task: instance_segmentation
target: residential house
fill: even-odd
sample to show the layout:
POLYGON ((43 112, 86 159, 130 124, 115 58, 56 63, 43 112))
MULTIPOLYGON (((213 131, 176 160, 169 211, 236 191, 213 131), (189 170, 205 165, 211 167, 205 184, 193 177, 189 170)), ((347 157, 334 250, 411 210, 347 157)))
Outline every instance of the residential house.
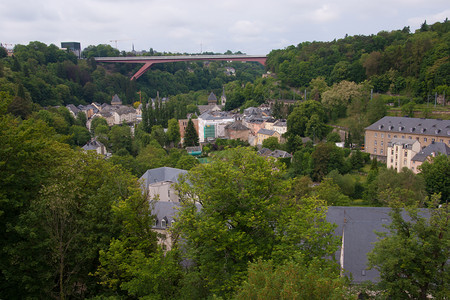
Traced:
POLYGON ((389 117, 387 116, 365 128, 365 152, 370 153, 372 157, 377 157, 378 160, 382 161, 386 161, 387 157, 387 151, 388 143, 391 139, 396 138, 415 140, 419 141, 422 147, 425 147, 429 145, 433 142, 441 142, 450 145, 450 120, 416 118, 398 117, 389 117))
POLYGON ((151 199, 158 197, 160 202, 179 202, 179 199, 173 187, 173 183, 178 183, 179 176, 187 173, 187 171, 179 169, 167 167, 160 167, 162 168, 149 169, 142 175, 140 179, 142 182, 144 190, 148 193, 151 199))
POLYGON ((273 130, 261 129, 257 132, 257 136, 256 143, 258 145, 262 145, 263 141, 268 138, 271 137, 276 137, 279 142, 281 137, 279 133, 273 130))
POLYGON ((420 152, 421 148, 419 141, 415 140, 393 138, 388 144, 387 153, 387 168, 393 168, 399 172, 405 167, 410 169, 411 160, 416 154, 420 152))
POLYGON ((273 125, 273 130, 276 131, 281 135, 282 135, 287 132, 287 123, 286 119, 279 119, 281 120, 277 120, 273 125))
POLYGON ((105 155, 105 156, 108 154, 105 146, 95 138, 93 138, 85 145, 81 148, 85 151, 94 151, 98 153, 98 154, 105 155))
POLYGON ((426 161, 431 159, 433 157, 437 156, 438 154, 442 154, 448 156, 450 156, 450 147, 444 143, 436 142, 431 142, 433 143, 424 148, 411 159, 410 169, 416 174, 420 172, 421 171, 417 168, 421 165, 426 161))

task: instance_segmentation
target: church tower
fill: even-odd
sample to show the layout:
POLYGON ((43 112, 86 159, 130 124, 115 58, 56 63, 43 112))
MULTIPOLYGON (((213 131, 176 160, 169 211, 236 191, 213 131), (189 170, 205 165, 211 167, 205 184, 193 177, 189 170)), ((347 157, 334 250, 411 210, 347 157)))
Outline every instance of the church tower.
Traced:
POLYGON ((221 105, 224 106, 225 106, 226 102, 226 100, 225 89, 223 85, 223 92, 221 98, 221 105))

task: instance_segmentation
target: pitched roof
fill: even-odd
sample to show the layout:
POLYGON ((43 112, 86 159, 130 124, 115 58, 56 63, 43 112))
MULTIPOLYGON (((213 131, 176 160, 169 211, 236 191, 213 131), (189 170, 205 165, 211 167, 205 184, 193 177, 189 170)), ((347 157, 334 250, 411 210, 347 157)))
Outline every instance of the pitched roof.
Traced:
MULTIPOLYGON (((391 221, 389 214, 391 208, 381 207, 329 207, 327 214, 327 221, 336 224, 335 235, 341 237, 344 231, 344 268, 347 273, 352 273, 353 277, 353 282, 362 282, 368 280, 375 282, 378 280, 379 274, 376 269, 367 270, 367 254, 372 250, 377 239, 375 232, 385 232, 388 230, 382 225, 388 225, 391 221)), ((336 257, 339 262, 341 250, 336 251, 336 257)), ((422 210, 420 214, 424 216, 428 216, 427 211, 422 210)), ((404 218, 409 220, 405 214, 404 218)))
POLYGON ((277 133, 276 131, 265 129, 258 129, 260 130, 256 133, 261 134, 272 136, 276 133, 277 133))
POLYGON ((211 92, 208 98, 208 101, 217 101, 217 98, 213 92, 211 92))
POLYGON ((150 169, 145 172, 140 178, 144 183, 144 187, 146 188, 151 184, 159 182, 169 181, 171 182, 178 183, 178 179, 180 174, 185 174, 188 172, 185 170, 167 167, 159 167, 161 168, 150 169))
POLYGON ((122 104, 122 102, 120 98, 119 98, 117 94, 115 94, 112 99, 111 104, 122 104))
POLYGON ((100 142, 94 138, 94 139, 91 140, 81 148, 85 150, 85 151, 92 150, 96 150, 101 147, 104 147, 104 145, 100 142))
POLYGON ((394 145, 400 145, 404 147, 402 148, 411 148, 414 143, 418 143, 418 141, 416 140, 409 139, 393 138, 388 142, 388 146, 391 147, 394 145))
POLYGON ((432 119, 417 118, 399 117, 392 117, 386 116, 369 126, 364 129, 368 130, 381 131, 385 132, 402 133, 418 134, 438 136, 446 137, 450 137, 450 120, 432 119))
POLYGON ((445 144, 446 143, 437 142, 433 142, 433 143, 429 145, 423 149, 412 158, 412 161, 419 161, 424 162, 427 158, 428 157, 434 154, 436 155, 439 153, 441 153, 448 156, 450 155, 450 147, 445 144))
POLYGON ((281 150, 274 150, 269 156, 277 158, 292 158, 292 155, 285 151, 281 150))
POLYGON ((225 126, 226 131, 227 130, 240 131, 250 130, 246 126, 241 123, 243 122, 236 121, 234 122, 229 124, 225 126))

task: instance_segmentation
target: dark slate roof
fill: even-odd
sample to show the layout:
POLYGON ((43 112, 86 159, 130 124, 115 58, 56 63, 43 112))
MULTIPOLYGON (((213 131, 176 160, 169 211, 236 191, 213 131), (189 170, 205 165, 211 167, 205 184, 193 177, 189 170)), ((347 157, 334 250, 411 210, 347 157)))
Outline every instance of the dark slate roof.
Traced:
POLYGON ((112 99, 111 104, 122 104, 122 102, 120 98, 119 98, 117 94, 115 94, 112 99))
POLYGON ((80 110, 74 105, 72 104, 70 104, 66 106, 66 108, 73 112, 76 116, 77 114, 80 110))
POLYGON ((92 150, 96 150, 101 147, 105 147, 104 146, 102 143, 95 139, 93 139, 90 141, 81 148, 85 150, 85 151, 92 150))
POLYGON ((241 131, 250 130, 246 126, 242 124, 242 122, 237 121, 232 123, 231 123, 225 126, 225 129, 230 130, 237 131, 241 131))
MULTIPOLYGON (((156 229, 166 229, 172 225, 174 220, 176 222, 177 211, 181 208, 181 204, 172 202, 155 201, 152 211, 156 219, 153 228, 156 229), (164 218, 166 221, 166 227, 163 227, 161 222, 164 218)), ((202 205, 196 204, 199 211, 202 205)))
POLYGON ((276 131, 265 129, 261 129, 256 133, 260 134, 269 135, 271 136, 275 134, 276 132, 276 131))
POLYGON ((397 117, 392 117, 386 116, 364 129, 369 130, 380 131, 398 133, 409 134, 418 134, 438 136, 445 137, 450 137, 450 120, 430 119, 419 118, 397 117))
POLYGON ((208 101, 217 101, 217 98, 213 92, 211 92, 208 98, 208 101))
POLYGON ((450 155, 450 147, 445 144, 446 143, 437 142, 433 142, 433 143, 429 145, 423 149, 412 158, 412 161, 419 161, 424 162, 427 158, 427 157, 432 155, 434 152, 436 156, 439 153, 441 153, 448 156, 450 155))
POLYGON ((277 120, 274 124, 273 126, 287 126, 287 121, 284 119, 279 119, 281 120, 277 120))
MULTIPOLYGON (((382 207, 329 207, 327 214, 327 221, 336 224, 335 235, 341 237, 344 231, 344 269, 353 276, 353 282, 359 283, 368 280, 374 282, 378 280, 379 273, 375 269, 367 270, 367 255, 374 247, 373 243, 377 241, 377 236, 374 232, 387 232, 383 225, 389 225, 391 221, 389 216, 390 208, 382 207)), ((341 250, 337 250, 336 255, 337 261, 339 261, 341 250)), ((427 212, 422 212, 422 215, 427 215, 427 212)))
POLYGON ((172 182, 177 183, 180 174, 185 174, 188 172, 185 170, 168 167, 159 167, 161 168, 150 169, 145 172, 141 177, 140 180, 144 180, 143 181, 145 185, 143 185, 147 188, 149 184, 160 182, 168 181, 172 182))
POLYGON ((277 158, 292 158, 292 155, 285 151, 281 150, 274 150, 269 156, 277 158))
POLYGON ((273 152, 270 149, 266 148, 263 148, 256 153, 259 155, 264 156, 268 156, 273 152))

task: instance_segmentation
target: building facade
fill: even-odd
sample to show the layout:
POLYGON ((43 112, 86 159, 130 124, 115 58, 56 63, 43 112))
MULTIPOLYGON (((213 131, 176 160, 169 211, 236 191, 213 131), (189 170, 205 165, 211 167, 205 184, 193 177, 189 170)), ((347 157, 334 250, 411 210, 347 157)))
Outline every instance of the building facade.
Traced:
POLYGON ((395 169, 399 172, 405 167, 409 169, 411 168, 411 161, 414 156, 421 151, 421 145, 417 140, 401 139, 396 138, 391 140, 388 144, 387 153, 387 167, 395 169))
POLYGON ((387 162, 387 153, 388 143, 393 139, 406 139, 419 141, 422 148, 427 146, 434 142, 440 142, 450 146, 450 120, 449 120, 414 118, 400 117, 390 117, 386 116, 365 129, 365 152, 370 153, 372 157, 377 157, 378 160, 387 162))

